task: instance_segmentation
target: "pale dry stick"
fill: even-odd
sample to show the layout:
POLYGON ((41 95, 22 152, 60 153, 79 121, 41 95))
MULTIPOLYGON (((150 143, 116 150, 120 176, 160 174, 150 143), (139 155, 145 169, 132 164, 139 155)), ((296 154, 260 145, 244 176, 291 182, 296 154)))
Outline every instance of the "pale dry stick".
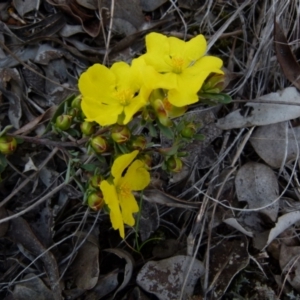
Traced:
MULTIPOLYGON (((225 152, 219 157, 217 162, 208 170, 204 176, 191 187, 179 195, 178 196, 179 198, 183 197, 188 193, 192 193, 194 188, 198 185, 205 181, 208 177, 213 171, 214 169, 226 156, 237 143, 240 139, 241 136, 243 132, 243 130, 241 130, 235 138, 231 145, 227 148, 225 152)), ((191 200, 197 197, 197 194, 195 194, 192 198, 188 199, 191 200)), ((198 187, 197 190, 198 191, 199 191, 198 187)), ((204 194, 203 192, 202 194, 204 194)))
POLYGON ((246 0, 241 6, 239 6, 236 10, 231 16, 209 40, 207 47, 207 53, 210 49, 220 37, 232 22, 244 7, 250 3, 252 2, 250 0, 246 0))
POLYGON ((185 21, 183 15, 182 17, 182 12, 180 10, 176 5, 175 1, 173 0, 169 0, 174 8, 177 12, 183 24, 184 28, 184 40, 186 40, 187 32, 187 25, 185 21))
MULTIPOLYGON (((194 250, 195 239, 205 211, 208 203, 208 199, 205 195, 203 201, 204 204, 200 207, 200 211, 201 215, 198 214, 196 220, 196 225, 193 229, 189 235, 187 239, 187 253, 194 257, 193 258, 190 264, 188 272, 183 284, 181 291, 181 295, 182 297, 188 279, 188 275, 191 270, 194 261, 198 252, 202 238, 203 237, 199 238, 196 249, 194 250), (194 229, 197 228, 197 230, 194 229)), ((219 157, 226 157, 222 155, 226 152, 226 148, 229 138, 229 134, 226 134, 222 144, 221 151, 220 149, 219 157)), ((234 171, 234 170, 228 173, 225 180, 218 190, 217 197, 219 198, 222 191, 225 183, 229 177, 234 171)), ((219 173, 220 163, 223 160, 218 160, 219 162, 213 169, 213 178, 217 177, 219 173)), ((207 193, 210 193, 213 188, 214 180, 212 180, 209 185, 207 193)), ((210 263, 208 258, 207 263, 206 270, 210 269, 208 265, 210 263)), ((210 235, 207 249, 209 250, 210 240, 210 235)), ((216 202, 214 204, 213 216, 216 206, 216 202)), ((206 281, 206 286, 204 282, 204 291, 207 286, 207 282, 206 281)), ((202 231, 204 227, 204 222, 202 222, 203 226, 202 227, 202 231)), ((208 279, 208 274, 204 277, 208 279)), ((211 222, 210 224, 212 224, 212 220, 211 222)))
MULTIPOLYGON (((15 189, 2 201, 0 203, 0 207, 2 207, 4 205, 15 195, 25 186, 38 174, 41 169, 45 167, 48 162, 49 162, 59 149, 60 148, 55 147, 52 151, 40 166, 39 165, 38 171, 35 172, 29 176, 28 176, 26 180, 25 180, 15 189)), ((1 219, 0 222, 0 224, 3 219, 1 219)))
MULTIPOLYGON (((251 127, 250 129, 245 136, 236 153, 231 164, 231 167, 235 167, 233 166, 235 165, 237 160, 239 159, 240 155, 243 150, 245 146, 252 134, 254 129, 255 129, 255 126, 251 127)), ((244 131, 244 129, 240 130, 243 131, 244 131)))
MULTIPOLYGON (((298 255, 298 256, 294 258, 294 261, 289 268, 285 277, 281 288, 278 296, 279 300, 281 297, 282 292, 283 294, 283 289, 286 283, 287 279, 287 278, 290 272, 292 272, 292 270, 294 266, 300 258, 300 255, 298 255)), ((284 271, 283 269, 282 271, 284 271)))
POLYGON ((103 61, 103 65, 105 65, 106 64, 109 52, 110 43, 112 30, 113 22, 114 12, 115 4, 115 0, 111 0, 111 4, 110 19, 109 27, 108 32, 106 46, 106 50, 105 55, 103 61))
POLYGON ((79 93, 77 89, 73 89, 65 86, 41 74, 27 64, 25 63, 16 55, 0 40, 0 47, 1 47, 5 50, 16 60, 27 69, 44 79, 63 88, 71 91, 79 93))
MULTIPOLYGON (((282 160, 280 168, 278 172, 278 177, 277 175, 278 179, 281 175, 283 171, 286 161, 288 153, 288 145, 289 141, 288 134, 288 122, 285 122, 285 143, 284 156, 282 160)), ((296 142, 297 144, 297 141, 296 142)))

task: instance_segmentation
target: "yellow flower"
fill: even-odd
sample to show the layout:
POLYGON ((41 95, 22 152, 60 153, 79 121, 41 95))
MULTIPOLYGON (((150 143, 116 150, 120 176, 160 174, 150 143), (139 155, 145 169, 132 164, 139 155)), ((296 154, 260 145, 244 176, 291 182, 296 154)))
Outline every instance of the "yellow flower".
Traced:
POLYGON ((167 37, 158 33, 151 33, 146 36, 146 44, 147 52, 142 56, 146 63, 154 67, 154 69, 165 77, 164 81, 167 81, 171 83, 176 83, 175 87, 170 89, 168 93, 168 99, 170 103, 178 107, 180 107, 194 103, 198 101, 198 97, 197 94, 206 78, 212 73, 224 74, 220 68, 222 67, 222 60, 213 56, 205 56, 207 46, 206 41, 203 35, 199 35, 186 42, 174 37, 167 37))
POLYGON ((124 224, 132 226, 136 223, 132 215, 140 210, 132 191, 139 191, 144 189, 150 182, 150 175, 145 167, 145 163, 139 160, 134 160, 140 151, 135 150, 133 152, 119 156, 114 162, 112 166, 111 173, 114 178, 113 178, 112 182, 105 180, 101 182, 100 187, 103 194, 105 203, 107 204, 110 210, 110 218, 112 225, 115 230, 118 229, 121 237, 124 238, 124 224), (124 176, 122 176, 126 168, 127 170, 124 176))
POLYGON ((86 117, 86 121, 90 122, 94 121, 103 126, 114 124, 118 122, 122 124, 127 124, 138 110, 146 104, 150 91, 143 86, 141 77, 143 65, 138 60, 134 60, 131 66, 123 62, 114 63, 110 69, 100 64, 96 64, 92 66, 80 76, 78 84, 82 97, 81 107, 86 117))

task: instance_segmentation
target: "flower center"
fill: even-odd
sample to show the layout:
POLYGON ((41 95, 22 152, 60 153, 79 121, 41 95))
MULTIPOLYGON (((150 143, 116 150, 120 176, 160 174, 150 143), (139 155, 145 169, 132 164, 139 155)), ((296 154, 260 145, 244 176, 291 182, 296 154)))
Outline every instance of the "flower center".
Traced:
POLYGON ((182 72, 184 63, 184 59, 180 57, 171 57, 173 69, 173 72, 178 74, 182 72))
POLYGON ((124 89, 115 92, 115 96, 119 101, 122 106, 126 106, 130 104, 131 99, 133 98, 134 94, 131 89, 124 89))
POLYGON ((129 186, 125 181, 124 183, 123 183, 119 186, 117 188, 117 193, 123 198, 128 198, 130 196, 131 192, 131 190, 129 186))

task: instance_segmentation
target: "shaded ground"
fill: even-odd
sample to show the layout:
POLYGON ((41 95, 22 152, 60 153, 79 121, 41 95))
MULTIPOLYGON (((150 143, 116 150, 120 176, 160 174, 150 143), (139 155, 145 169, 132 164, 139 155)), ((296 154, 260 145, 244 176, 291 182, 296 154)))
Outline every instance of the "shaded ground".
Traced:
MULTIPOLYGON (((299 249, 299 191, 298 170, 299 146, 298 142, 299 108, 295 105, 300 98, 296 89, 288 90, 283 96, 271 93, 293 85, 299 89, 299 67, 295 59, 299 54, 299 1, 136 1, 70 1, 15 1, 1 3, 0 24, 0 113, 1 131, 11 124, 8 133, 18 139, 19 145, 13 155, 0 155, 1 182, 0 187, 0 299, 150 299, 300 299, 299 249), (66 99, 78 94, 77 81, 80 74, 94 63, 98 62, 108 65, 121 60, 128 62, 145 51, 144 36, 153 31, 188 39, 202 32, 207 39, 209 53, 223 58, 226 75, 226 91, 234 101, 227 105, 210 106, 197 104, 185 115, 203 125, 199 132, 207 137, 203 142, 196 141, 185 149, 189 154, 184 160, 185 165, 182 173, 171 175, 159 167, 159 159, 151 171, 152 185, 138 196, 142 208, 135 228, 126 228, 126 240, 121 240, 117 232, 112 230, 108 215, 104 211, 94 212, 84 203, 84 190, 95 168, 104 169, 106 158, 99 159, 87 153, 86 139, 76 126, 62 136, 52 131, 52 122, 66 109, 66 99), (245 106, 245 102, 264 95, 268 96, 257 101, 265 106, 245 106), (223 118, 239 108, 243 109, 229 121, 223 118), (274 16, 278 21, 274 38, 274 16), (282 101, 281 105, 274 106, 274 101, 282 101), (286 36, 290 46, 284 46, 286 36), (278 42, 275 54, 274 39, 278 42)), ((165 148, 172 142, 166 137, 160 135, 155 142, 165 148)))

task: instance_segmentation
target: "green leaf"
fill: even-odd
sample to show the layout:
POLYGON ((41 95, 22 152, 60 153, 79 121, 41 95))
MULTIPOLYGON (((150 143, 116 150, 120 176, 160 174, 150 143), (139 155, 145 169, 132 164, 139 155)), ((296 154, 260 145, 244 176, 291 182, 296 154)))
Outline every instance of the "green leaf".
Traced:
POLYGON ((223 104, 227 104, 232 102, 232 98, 227 94, 223 93, 200 93, 199 96, 201 100, 202 103, 205 103, 209 105, 223 104))
POLYGON ((166 137, 173 140, 174 138, 174 133, 171 129, 171 128, 163 126, 158 120, 157 122, 158 128, 159 128, 161 133, 166 137))
POLYGON ((206 135, 200 134, 196 134, 196 136, 195 134, 193 138, 196 140, 200 141, 204 141, 206 137, 204 136, 206 135))
POLYGON ((152 125, 154 124, 149 122, 147 125, 147 128, 148 126, 150 136, 156 138, 158 137, 157 131, 154 125, 152 125))
POLYGON ((81 166, 81 168, 89 172, 94 172, 98 166, 94 164, 85 164, 81 166))
POLYGON ((0 173, 2 173, 5 169, 7 165, 7 161, 5 155, 1 153, 0 154, 0 173))

